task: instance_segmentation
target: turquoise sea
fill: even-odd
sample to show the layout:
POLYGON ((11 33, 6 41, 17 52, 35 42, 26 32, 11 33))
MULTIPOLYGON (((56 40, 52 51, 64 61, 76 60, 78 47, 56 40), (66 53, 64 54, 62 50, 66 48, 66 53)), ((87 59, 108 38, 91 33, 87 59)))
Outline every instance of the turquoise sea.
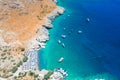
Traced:
POLYGON ((64 80, 120 80, 120 59, 119 61, 120 53, 120 0, 59 0, 57 5, 64 7, 66 10, 64 14, 56 18, 53 22, 54 28, 49 30, 50 34, 50 39, 47 43, 46 48, 39 51, 39 65, 40 69, 44 69, 53 70, 58 67, 60 67, 68 71, 68 77, 64 80), (60 40, 65 44, 65 48, 63 48, 61 44, 58 44, 58 40, 60 40), (64 57, 64 61, 58 64, 58 60, 62 57, 64 57), (62 39, 61 36, 62 34, 66 35, 66 39, 62 39), (86 22, 86 18, 90 18, 90 22, 86 22), (82 32, 81 34, 77 34, 80 29, 82 32), (66 28, 65 30, 63 29, 66 28))

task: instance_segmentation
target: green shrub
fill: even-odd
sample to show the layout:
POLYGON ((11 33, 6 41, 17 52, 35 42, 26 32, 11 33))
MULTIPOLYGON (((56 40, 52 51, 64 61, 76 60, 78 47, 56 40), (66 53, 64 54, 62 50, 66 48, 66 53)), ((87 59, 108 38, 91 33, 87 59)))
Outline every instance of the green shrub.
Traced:
POLYGON ((27 72, 26 71, 23 75, 23 77, 26 76, 27 72))
POLYGON ((16 63, 13 63, 13 65, 16 65, 16 63))
POLYGON ((35 75, 34 74, 34 73, 30 71, 29 74, 31 76, 35 75))
POLYGON ((29 59, 27 58, 29 57, 25 56, 24 55, 23 62, 25 62, 29 59))
POLYGON ((7 53, 2 53, 1 56, 5 56, 6 54, 7 53))
POLYGON ((21 48, 21 51, 25 51, 25 48, 21 48))
POLYGON ((16 66, 12 68, 12 73, 15 73, 18 69, 16 66))
POLYGON ((49 71, 44 77, 44 79, 49 79, 49 78, 53 73, 53 71, 49 71))
POLYGON ((2 51, 5 52, 7 52, 7 50, 2 51))
POLYGON ((1 59, 5 60, 7 57, 5 57, 1 58, 1 59))
POLYGON ((21 61, 17 64, 17 68, 18 67, 24 63, 21 61))
POLYGON ((14 79, 17 79, 17 76, 15 76, 14 79))
POLYGON ((38 78, 38 76, 40 75, 36 74, 35 73, 34 78, 38 78))
POLYGON ((7 52, 8 55, 10 55, 10 52, 7 52))

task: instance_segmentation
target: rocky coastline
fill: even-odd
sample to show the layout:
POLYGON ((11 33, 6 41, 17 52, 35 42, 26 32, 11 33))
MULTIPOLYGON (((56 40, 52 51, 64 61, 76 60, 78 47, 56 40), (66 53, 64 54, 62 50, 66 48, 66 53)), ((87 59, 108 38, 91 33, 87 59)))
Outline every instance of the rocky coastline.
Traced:
MULTIPOLYGON (((1 50, 1 54, 2 52, 3 51, 5 54, 5 56, 10 57, 9 55, 11 55, 10 52, 11 51, 13 52, 14 50, 14 53, 18 52, 22 52, 19 54, 20 53, 16 54, 11 54, 16 58, 14 59, 18 59, 18 61, 16 60, 18 62, 15 62, 17 63, 13 62, 14 64, 12 70, 15 70, 15 72, 8 76, 6 75, 8 77, 3 77, 3 75, 0 76, 0 80, 16 80, 16 76, 18 79, 20 76, 20 74, 27 74, 31 73, 31 70, 33 74, 33 71, 36 75, 41 73, 42 76, 42 73, 40 70, 39 72, 38 65, 38 50, 42 49, 40 48, 45 48, 46 42, 47 41, 49 40, 49 34, 48 30, 52 28, 53 28, 52 21, 58 16, 64 13, 65 9, 59 6, 55 6, 57 7, 51 12, 45 16, 42 20, 46 21, 44 22, 46 23, 41 25, 39 24, 35 26, 38 31, 37 30, 36 35, 29 39, 25 41, 22 41, 21 43, 18 41, 14 42, 16 41, 11 42, 8 44, 4 43, 6 44, 3 44, 4 42, 3 38, 1 36, 3 35, 0 35, 1 46, 5 46, 5 49, 2 50, 2 47, 1 50), (19 47, 19 45, 23 45, 26 47, 20 46, 20 48, 18 49, 14 48, 16 47, 16 44, 20 44, 17 46, 19 47), (7 46, 11 45, 9 46, 13 45, 14 44, 13 48, 14 46, 13 50, 9 49, 9 47, 7 46), (24 61, 25 59, 25 63, 24 61), (21 58, 18 58, 19 57, 21 58), (15 66, 16 65, 18 66, 15 66)), ((43 73, 44 71, 49 72, 48 70, 44 70, 43 69, 43 73)), ((54 0, 54 3, 56 3, 56 0, 54 0)), ((2 33, 2 30, 0 30, 0 33, 2 33)), ((4 65, 8 63, 7 62, 5 63, 4 64, 4 65)), ((43 76, 44 75, 46 74, 43 74, 43 76)), ((32 80, 34 79, 29 79, 32 80)), ((10 61, 9 63, 11 63, 10 61)), ((12 60, 12 57, 11 58, 12 60)))
POLYGON ((30 50, 33 49, 31 50, 35 49, 39 50, 41 48, 45 48, 46 42, 48 39, 49 41, 49 34, 48 30, 52 28, 53 28, 52 21, 58 16, 64 13, 65 9, 61 7, 57 7, 54 11, 47 15, 47 18, 45 18, 46 20, 46 24, 41 27, 36 37, 34 38, 32 39, 34 40, 32 40, 34 44, 32 45, 31 46, 30 50))
MULTIPOLYGON (((45 25, 44 25, 40 28, 38 33, 36 37, 34 38, 33 38, 32 42, 35 44, 30 46, 32 47, 26 52, 25 51, 25 55, 28 57, 28 61, 22 65, 21 69, 19 70, 21 70, 26 66, 28 65, 26 64, 30 64, 28 66, 31 67, 33 68, 27 68, 22 71, 32 71, 38 74, 41 74, 41 76, 46 75, 40 72, 45 71, 47 73, 50 71, 43 69, 39 71, 38 60, 39 62, 38 54, 38 50, 42 49, 40 48, 45 48, 46 42, 47 41, 49 40, 49 34, 48 30, 52 28, 53 28, 52 21, 58 16, 64 13, 65 9, 61 7, 57 7, 55 10, 48 15, 47 16, 45 19, 47 20, 45 21, 47 21, 45 25), (35 57, 32 62, 30 61, 31 59, 30 55, 32 54, 36 54, 34 55, 35 57), (35 63, 35 65, 33 65, 30 63, 35 63), (35 72, 36 67, 37 69, 35 72), (35 62, 36 60, 37 62, 38 63, 35 62)), ((52 78, 54 78, 56 75, 60 77, 53 80, 62 80, 63 79, 63 75, 62 77, 61 73, 57 72, 53 72, 52 78)), ((48 80, 52 80, 54 79, 50 79, 48 80)), ((42 80, 41 78, 40 80, 42 80)))

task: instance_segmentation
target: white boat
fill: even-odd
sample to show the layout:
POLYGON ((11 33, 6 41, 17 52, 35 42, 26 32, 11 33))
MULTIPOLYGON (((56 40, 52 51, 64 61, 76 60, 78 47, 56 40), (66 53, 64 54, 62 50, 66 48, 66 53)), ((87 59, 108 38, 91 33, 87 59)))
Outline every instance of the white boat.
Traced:
POLYGON ((83 32, 79 30, 78 32, 79 34, 83 32))
POLYGON ((63 43, 62 42, 62 47, 65 48, 65 44, 63 43))
POLYGON ((66 37, 66 35, 61 35, 61 36, 64 40, 66 37))
POLYGON ((86 21, 89 22, 90 22, 90 18, 86 18, 86 21))
POLYGON ((58 41, 59 45, 61 42, 59 39, 58 41))
POLYGON ((64 59, 62 56, 58 61, 59 63, 63 61, 64 59))

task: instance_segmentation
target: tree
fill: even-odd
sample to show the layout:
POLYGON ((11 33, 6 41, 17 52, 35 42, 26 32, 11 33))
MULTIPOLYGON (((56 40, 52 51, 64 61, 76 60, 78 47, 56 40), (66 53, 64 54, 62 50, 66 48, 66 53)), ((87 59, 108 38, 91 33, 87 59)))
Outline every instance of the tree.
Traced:
POLYGON ((40 75, 36 74, 35 73, 34 78, 38 78, 38 76, 40 75))
POLYGON ((21 48, 21 51, 25 51, 25 48, 21 48))
POLYGON ((14 79, 17 79, 17 76, 15 76, 14 79))
POLYGON ((30 71, 29 74, 31 76, 35 75, 34 74, 34 73, 30 71))
POLYGON ((24 63, 21 61, 17 64, 17 68, 18 67, 24 63))
POLYGON ((29 57, 25 56, 24 55, 23 62, 25 62, 29 59, 27 58, 29 57))
POLYGON ((44 77, 44 79, 49 79, 50 77, 53 73, 53 71, 49 71, 44 77))
POLYGON ((18 69, 16 66, 12 68, 12 73, 15 73, 18 69))

